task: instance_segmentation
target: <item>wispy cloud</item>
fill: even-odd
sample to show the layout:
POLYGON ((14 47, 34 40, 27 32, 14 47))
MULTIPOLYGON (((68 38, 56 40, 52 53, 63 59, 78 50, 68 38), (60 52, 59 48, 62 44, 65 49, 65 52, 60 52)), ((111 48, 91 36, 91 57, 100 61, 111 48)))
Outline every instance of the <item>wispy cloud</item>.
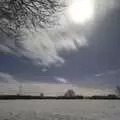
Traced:
POLYGON ((1 72, 0 73, 0 83, 6 83, 17 84, 18 83, 13 76, 7 73, 1 72))
POLYGON ((105 72, 101 73, 95 74, 95 77, 101 77, 110 75, 114 75, 115 74, 120 73, 120 69, 115 69, 117 70, 109 70, 105 72))
POLYGON ((55 80, 60 83, 64 83, 64 84, 68 83, 68 80, 64 78, 60 77, 55 77, 55 80))
POLYGON ((120 84, 120 80, 119 82, 120 76, 120 69, 117 69, 113 70, 108 70, 102 73, 99 73, 92 76, 87 79, 91 79, 90 80, 89 86, 90 84, 94 87, 95 86, 101 88, 106 88, 104 87, 109 88, 113 88, 114 90, 115 86, 116 86, 120 84))
POLYGON ((41 71, 43 72, 47 72, 49 70, 46 68, 42 68, 41 71))

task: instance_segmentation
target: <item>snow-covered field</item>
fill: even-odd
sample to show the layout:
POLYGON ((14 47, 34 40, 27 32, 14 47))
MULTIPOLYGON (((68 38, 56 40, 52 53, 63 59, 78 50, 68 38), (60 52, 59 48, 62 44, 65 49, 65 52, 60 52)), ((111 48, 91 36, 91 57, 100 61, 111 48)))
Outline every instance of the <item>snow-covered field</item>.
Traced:
POLYGON ((4 100, 0 101, 0 120, 120 120, 120 101, 111 100, 109 101, 105 100, 99 101, 101 100, 67 100, 69 101, 65 100, 13 100, 3 101, 4 100))

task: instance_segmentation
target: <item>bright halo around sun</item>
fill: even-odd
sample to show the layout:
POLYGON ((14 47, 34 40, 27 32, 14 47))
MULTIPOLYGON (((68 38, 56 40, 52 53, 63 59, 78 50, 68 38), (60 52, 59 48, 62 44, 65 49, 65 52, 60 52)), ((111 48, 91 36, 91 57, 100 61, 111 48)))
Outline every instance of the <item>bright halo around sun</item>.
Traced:
POLYGON ((87 22, 93 18, 94 12, 94 7, 93 0, 72 0, 70 3, 69 7, 68 8, 68 12, 67 10, 69 18, 75 23, 79 24, 83 24, 87 22))

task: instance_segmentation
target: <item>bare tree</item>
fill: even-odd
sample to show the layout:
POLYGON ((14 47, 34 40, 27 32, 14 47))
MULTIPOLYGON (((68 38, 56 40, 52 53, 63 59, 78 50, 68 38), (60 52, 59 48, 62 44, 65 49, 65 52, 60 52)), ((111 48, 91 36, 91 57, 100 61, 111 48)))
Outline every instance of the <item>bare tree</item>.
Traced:
POLYGON ((66 97, 74 97, 76 95, 74 91, 75 90, 70 89, 68 90, 67 91, 64 95, 66 97))
POLYGON ((48 27, 56 21, 56 14, 60 12, 64 6, 63 2, 60 1, 62 0, 0 0, 0 34, 4 34, 8 36, 15 35, 21 29, 27 27, 25 28, 31 27, 35 27, 39 26, 43 28, 46 27, 48 27))
POLYGON ((44 93, 40 93, 40 97, 44 97, 44 93))

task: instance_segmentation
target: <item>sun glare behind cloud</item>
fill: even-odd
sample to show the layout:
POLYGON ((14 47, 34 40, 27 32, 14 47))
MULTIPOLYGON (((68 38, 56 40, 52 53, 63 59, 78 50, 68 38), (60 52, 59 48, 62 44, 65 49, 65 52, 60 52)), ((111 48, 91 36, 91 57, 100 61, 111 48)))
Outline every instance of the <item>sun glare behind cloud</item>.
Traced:
POLYGON ((93 0, 72 0, 70 3, 69 8, 68 6, 68 11, 67 12, 70 19, 75 23, 80 24, 85 24, 83 23, 87 22, 93 18, 94 10, 94 5, 93 0))

